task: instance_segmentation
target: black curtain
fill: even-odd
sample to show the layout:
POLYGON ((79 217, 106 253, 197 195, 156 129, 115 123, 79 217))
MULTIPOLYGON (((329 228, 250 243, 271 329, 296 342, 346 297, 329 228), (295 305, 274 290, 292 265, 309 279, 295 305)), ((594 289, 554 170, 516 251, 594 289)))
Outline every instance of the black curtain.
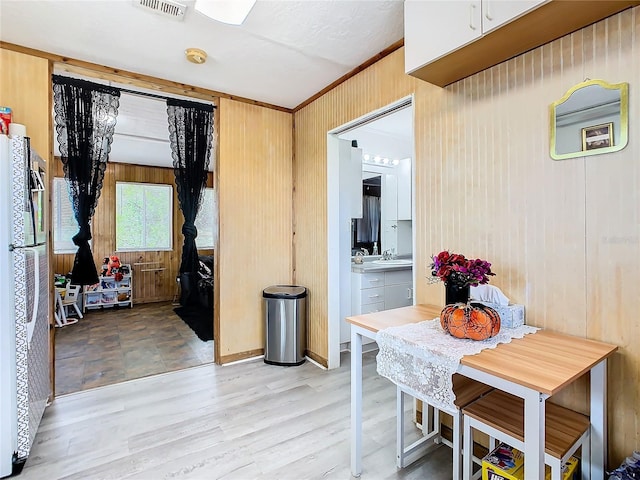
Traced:
POLYGON ((73 284, 88 285, 98 283, 98 275, 89 243, 91 236, 90 222, 99 198, 115 126, 119 102, 120 90, 108 86, 71 78, 54 75, 53 80, 55 119, 57 136, 70 198, 76 220, 79 226, 79 231, 73 238, 73 243, 78 246, 72 273, 73 284))
POLYGON ((201 204, 206 183, 212 141, 213 119, 213 106, 204 104, 174 99, 167 99, 167 106, 170 140, 179 204, 185 219, 182 229, 184 240, 180 269, 181 298, 180 303, 184 306, 199 304, 198 285, 199 276, 198 271, 199 266, 196 242, 197 230, 194 223, 201 204))

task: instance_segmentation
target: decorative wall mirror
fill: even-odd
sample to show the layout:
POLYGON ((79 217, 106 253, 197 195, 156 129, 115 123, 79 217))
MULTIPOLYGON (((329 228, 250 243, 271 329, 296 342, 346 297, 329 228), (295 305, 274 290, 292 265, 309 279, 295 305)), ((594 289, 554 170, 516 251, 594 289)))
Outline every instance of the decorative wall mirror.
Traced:
POLYGON ((628 83, 610 84, 602 80, 589 80, 576 85, 568 90, 565 95, 550 106, 550 154, 553 159, 558 160, 615 152, 624 148, 628 142, 628 83))

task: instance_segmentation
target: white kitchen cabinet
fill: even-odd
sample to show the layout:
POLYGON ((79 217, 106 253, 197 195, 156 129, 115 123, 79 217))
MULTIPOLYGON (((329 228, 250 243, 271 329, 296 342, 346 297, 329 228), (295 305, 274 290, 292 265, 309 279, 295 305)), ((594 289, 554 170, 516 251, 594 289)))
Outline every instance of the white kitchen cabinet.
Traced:
POLYGON ((413 288, 411 282, 406 284, 385 286, 384 293, 385 303, 384 301, 385 310, 412 305, 413 295, 413 288))
POLYGON ((382 222, 387 221, 394 221, 398 219, 398 177, 394 174, 385 174, 383 177, 383 183, 381 191, 381 218, 382 222))
POLYGON ((385 251, 390 251, 397 252, 398 195, 398 178, 396 174, 386 174, 382 176, 381 195, 381 250, 381 254, 385 251))
POLYGON ((589 2, 589 6, 570 1, 545 0, 405 0, 405 71, 415 77, 441 87, 446 86, 559 38, 588 26, 636 5, 638 2, 625 2, 611 1, 589 2))
POLYGON ((485 34, 492 30, 505 24, 534 9, 547 0, 519 0, 515 1, 493 0, 482 0, 482 33, 485 34))
POLYGON ((385 310, 413 305, 413 286, 412 269, 405 270, 389 271, 385 273, 385 287, 384 291, 385 305, 385 310))
POLYGON ((416 0, 405 0, 405 71, 409 73, 424 65, 429 63, 478 39, 483 35, 515 19, 542 4, 547 0, 516 0, 512 1, 486 0, 446 1, 416 0))
POLYGON ((405 0, 404 9, 405 41, 405 71, 409 73, 426 64, 460 47, 477 39, 482 35, 481 26, 481 0, 469 1, 441 1, 405 0))

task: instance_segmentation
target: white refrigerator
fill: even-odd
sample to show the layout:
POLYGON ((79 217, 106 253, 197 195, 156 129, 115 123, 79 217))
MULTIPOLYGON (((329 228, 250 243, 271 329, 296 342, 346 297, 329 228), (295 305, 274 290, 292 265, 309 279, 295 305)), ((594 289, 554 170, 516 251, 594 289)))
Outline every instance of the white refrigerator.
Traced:
POLYGON ((49 396, 49 273, 47 257, 45 210, 47 202, 44 160, 30 150, 29 137, 0 135, 0 371, 0 478, 19 473, 26 461, 49 396))

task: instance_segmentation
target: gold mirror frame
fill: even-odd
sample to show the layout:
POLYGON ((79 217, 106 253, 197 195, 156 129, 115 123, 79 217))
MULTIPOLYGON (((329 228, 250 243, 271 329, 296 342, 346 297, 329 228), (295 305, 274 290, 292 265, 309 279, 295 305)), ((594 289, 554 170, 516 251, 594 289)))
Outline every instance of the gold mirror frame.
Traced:
POLYGON ((552 103, 549 108, 550 116, 550 155, 553 160, 560 160, 597 155, 619 151, 626 147, 628 140, 628 83, 624 82, 623 83, 611 84, 603 80, 588 80, 572 87, 558 100, 552 103), (584 150, 560 154, 556 153, 556 109, 570 98, 574 92, 590 86, 596 85, 609 90, 620 90, 620 133, 619 138, 613 138, 613 145, 608 147, 599 148, 591 150, 584 150))

